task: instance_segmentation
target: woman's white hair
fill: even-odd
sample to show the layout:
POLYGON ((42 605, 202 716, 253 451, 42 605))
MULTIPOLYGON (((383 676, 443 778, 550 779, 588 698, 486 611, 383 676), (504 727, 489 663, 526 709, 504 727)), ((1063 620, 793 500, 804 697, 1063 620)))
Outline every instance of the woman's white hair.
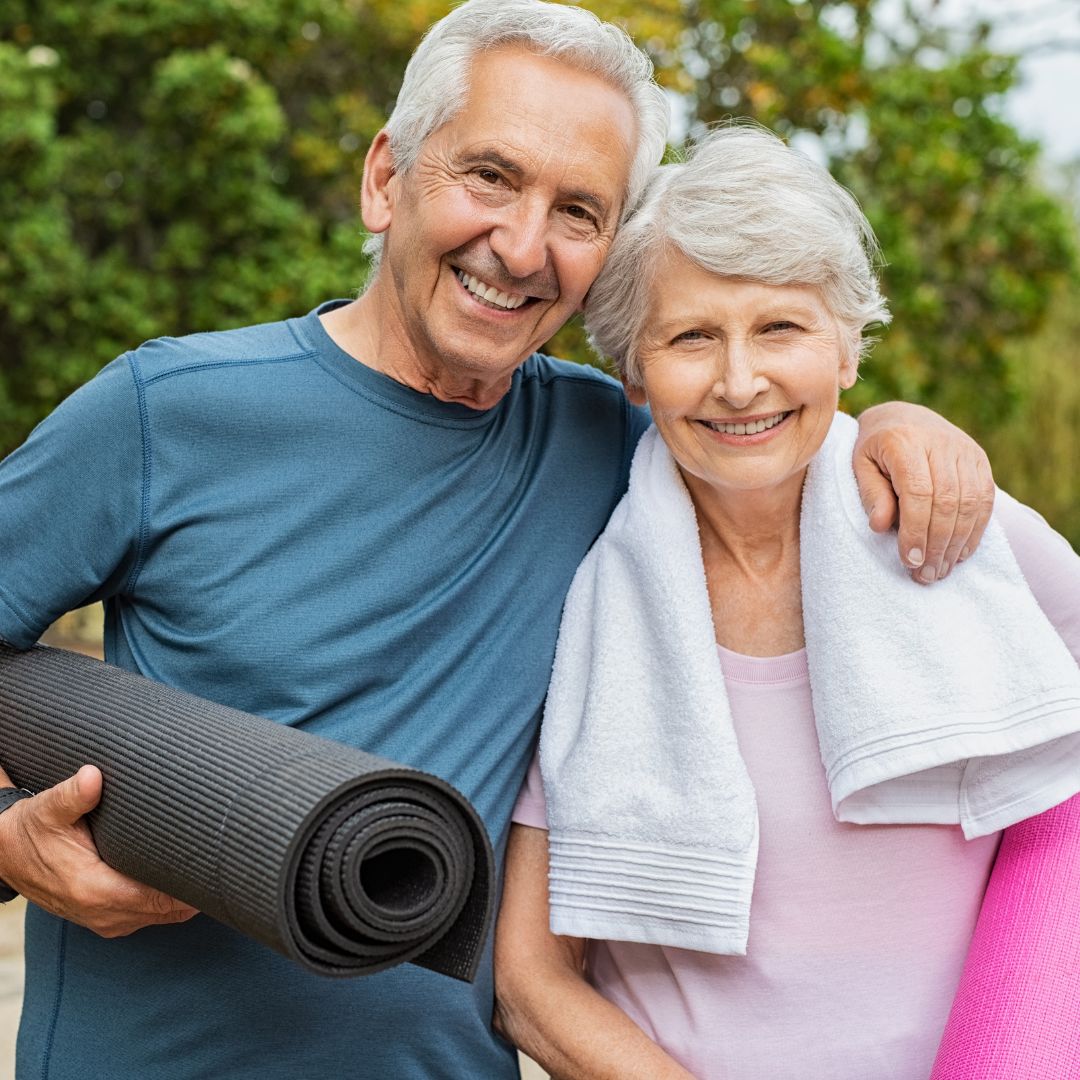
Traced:
MULTIPOLYGON (((624 30, 578 7, 532 0, 467 0, 429 29, 408 63, 395 107, 385 126, 396 170, 406 173, 416 161, 427 138, 465 107, 471 63, 479 52, 505 47, 519 47, 535 54, 555 58, 605 80, 625 93, 636 113, 638 143, 629 178, 624 214, 635 204, 666 148, 670 114, 667 98, 653 78, 653 65, 624 30)), ((363 248, 377 268, 384 238, 380 234, 369 237, 363 248)))
POLYGON ((705 270, 721 276, 772 284, 814 286, 841 328, 845 359, 861 358, 871 343, 862 334, 870 324, 885 324, 891 319, 874 270, 881 257, 873 232, 853 195, 833 178, 826 169, 763 128, 748 122, 714 128, 689 151, 684 162, 658 167, 638 209, 620 229, 585 306, 585 323, 593 349, 613 360, 628 385, 642 385, 637 350, 648 311, 651 286, 668 253, 676 251, 705 270))

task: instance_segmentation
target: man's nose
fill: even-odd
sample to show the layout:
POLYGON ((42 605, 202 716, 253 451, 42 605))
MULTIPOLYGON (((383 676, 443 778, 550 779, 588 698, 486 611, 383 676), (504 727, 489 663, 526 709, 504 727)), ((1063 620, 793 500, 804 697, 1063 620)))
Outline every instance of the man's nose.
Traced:
POLYGON ((500 259, 509 274, 518 279, 523 279, 542 272, 547 266, 549 257, 548 242, 549 218, 546 207, 532 204, 525 200, 520 200, 504 209, 490 235, 490 244, 493 251, 500 259))

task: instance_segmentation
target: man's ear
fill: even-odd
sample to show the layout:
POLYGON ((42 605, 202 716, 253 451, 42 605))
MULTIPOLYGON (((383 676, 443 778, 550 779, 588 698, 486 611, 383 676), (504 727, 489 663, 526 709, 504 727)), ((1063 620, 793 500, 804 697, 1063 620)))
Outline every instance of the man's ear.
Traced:
POLYGON ((384 128, 378 132, 366 155, 361 186, 361 218, 365 228, 372 234, 384 233, 390 226, 394 205, 395 185, 391 183, 396 173, 387 133, 384 128))

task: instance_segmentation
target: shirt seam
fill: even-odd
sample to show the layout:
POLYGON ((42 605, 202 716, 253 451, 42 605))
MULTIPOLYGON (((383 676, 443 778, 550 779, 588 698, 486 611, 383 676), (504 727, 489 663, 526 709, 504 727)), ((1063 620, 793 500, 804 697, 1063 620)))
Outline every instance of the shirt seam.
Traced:
POLYGON ((13 599, 0 587, 0 604, 28 631, 32 634, 39 634, 28 615, 20 610, 13 599))
POLYGON ((145 385, 141 376, 141 371, 134 352, 128 352, 127 358, 136 393, 137 411, 140 427, 141 453, 141 476, 138 531, 136 541, 136 556, 125 585, 125 592, 132 593, 143 566, 149 529, 149 507, 152 464, 152 449, 149 428, 148 409, 145 394, 145 385))
POLYGON ((191 372, 197 372, 228 367, 237 367, 256 366, 266 364, 300 362, 314 355, 311 350, 300 353, 291 353, 279 356, 244 359, 237 358, 186 365, 156 374, 142 381, 142 386, 146 387, 166 379, 191 372))

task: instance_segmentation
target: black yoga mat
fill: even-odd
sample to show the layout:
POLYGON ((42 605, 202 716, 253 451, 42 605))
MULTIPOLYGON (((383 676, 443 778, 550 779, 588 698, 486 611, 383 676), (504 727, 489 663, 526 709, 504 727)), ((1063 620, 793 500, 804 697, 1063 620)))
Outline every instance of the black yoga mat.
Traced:
POLYGON ((212 703, 72 652, 39 646, 21 653, 0 642, 0 761, 16 784, 37 793, 73 774, 82 764, 97 764, 105 775, 102 801, 86 818, 102 857, 115 868, 188 903, 322 975, 367 975, 407 961, 465 981, 473 979, 491 920, 494 893, 492 851, 480 818, 464 797, 441 779, 278 723, 212 703))

